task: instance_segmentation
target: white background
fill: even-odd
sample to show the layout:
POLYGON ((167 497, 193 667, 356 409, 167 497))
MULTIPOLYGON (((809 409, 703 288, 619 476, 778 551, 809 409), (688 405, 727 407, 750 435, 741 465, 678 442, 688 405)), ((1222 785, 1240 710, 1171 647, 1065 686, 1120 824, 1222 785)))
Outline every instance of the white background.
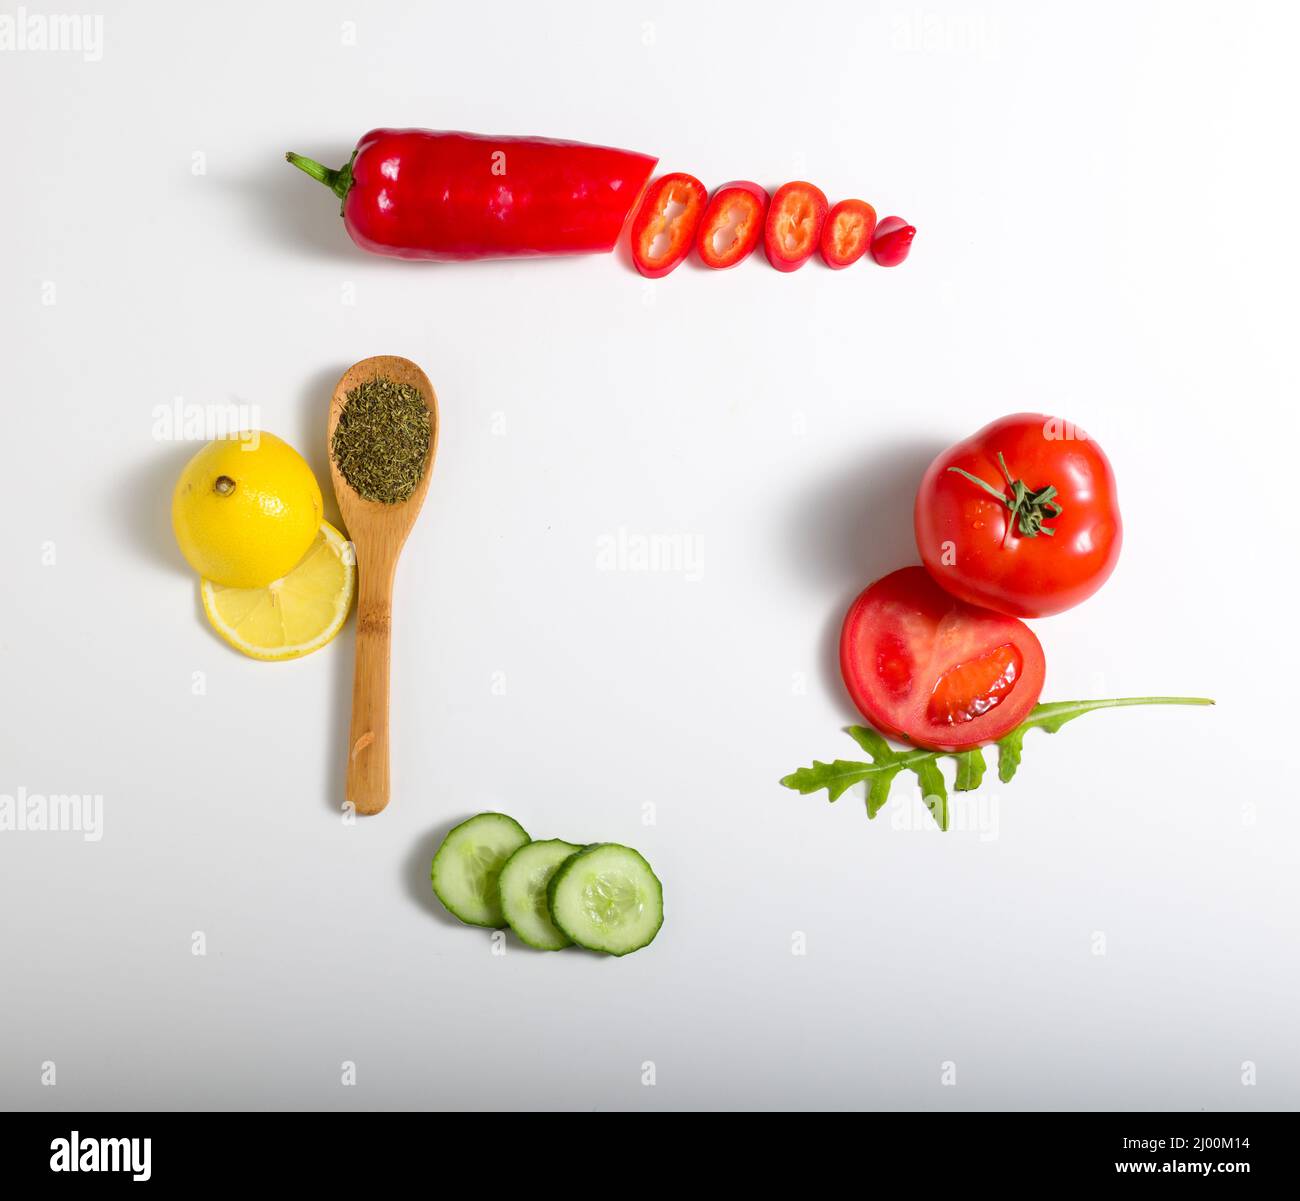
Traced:
POLYGON ((103 56, 0 50, 3 384, 4 587, 0 591, 0 793, 102 793, 105 836, 0 831, 0 1101, 11 1107, 1294 1107, 1300 1100, 1295 680, 1297 292, 1295 7, 1285 4, 384 4, 104 5, 103 56), (775 781, 816 757, 853 756, 833 640, 847 602, 877 574, 912 561, 911 494, 929 457, 997 415, 1028 407, 1077 421, 1110 453, 1120 482, 1127 541, 1113 580, 1085 606, 1036 625, 1049 659, 1045 699, 1160 692, 1214 695, 1216 710, 1131 710, 1087 716, 1054 737, 1031 735, 1015 782, 989 781, 946 837, 929 831, 912 784, 871 824, 858 796, 800 798, 775 781), (169 529, 170 486, 195 445, 157 436, 160 407, 246 405, 324 470, 325 406, 343 368, 372 353, 403 353, 425 366, 441 399, 442 441, 426 507, 400 565, 394 615, 393 802, 384 815, 347 826, 339 814, 353 636, 289 665, 244 660, 209 633, 169 529), (570 137, 646 150, 706 181, 810 179, 919 226, 903 268, 682 270, 647 283, 617 256, 510 264, 416 265, 370 257, 352 247, 329 194, 282 162, 289 148, 341 165, 361 132, 383 123, 570 137), (652 948, 622 961, 528 951, 450 921, 428 892, 428 858, 449 824, 485 807, 513 813, 532 834, 639 846, 666 883, 667 924, 652 948), (599 541, 623 531, 698 552, 700 572, 599 571, 599 541))

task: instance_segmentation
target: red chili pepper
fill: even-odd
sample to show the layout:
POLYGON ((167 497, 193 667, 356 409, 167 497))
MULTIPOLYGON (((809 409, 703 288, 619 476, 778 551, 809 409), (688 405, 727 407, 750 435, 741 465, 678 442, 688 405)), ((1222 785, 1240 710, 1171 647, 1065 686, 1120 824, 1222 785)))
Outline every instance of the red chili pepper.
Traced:
POLYGON ((802 266, 817 248, 828 206, 824 193, 814 185, 803 180, 783 184, 775 194, 768 212, 765 231, 765 251, 772 266, 781 271, 790 272, 802 266))
POLYGON ((672 173, 660 177, 649 187, 632 223, 631 234, 633 261, 638 271, 647 278, 660 278, 674 270, 689 254, 707 199, 707 191, 698 179, 686 173, 672 173))
POLYGON ((769 202, 768 192, 752 181, 734 181, 717 188, 708 203, 700 223, 697 240, 699 258, 711 269, 727 269, 745 260, 755 249, 763 233, 765 216, 769 202))
POLYGON ((868 251, 876 224, 876 212, 870 204, 856 199, 847 199, 839 202, 831 209, 824 223, 820 243, 821 255, 826 264, 833 269, 843 269, 854 263, 868 251))
POLYGON ((898 216, 890 216, 881 220, 877 226, 870 247, 872 256, 876 263, 882 266, 891 267, 902 263, 908 256, 916 229, 898 216))
POLYGON ((345 228, 362 249, 402 258, 444 261, 611 251, 657 160, 635 152, 566 141, 527 137, 494 137, 451 131, 376 129, 361 138, 348 165, 336 171, 291 152, 286 159, 332 189, 341 199, 345 228))

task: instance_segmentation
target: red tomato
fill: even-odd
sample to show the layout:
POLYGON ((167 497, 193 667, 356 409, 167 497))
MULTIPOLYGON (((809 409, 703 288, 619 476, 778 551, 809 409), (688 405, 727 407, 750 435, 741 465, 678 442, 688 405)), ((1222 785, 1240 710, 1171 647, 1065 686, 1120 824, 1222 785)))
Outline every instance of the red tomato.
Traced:
POLYGON ((907 257, 917 230, 901 218, 896 216, 890 216, 881 220, 875 229, 870 248, 873 259, 878 265, 889 267, 900 265, 907 257))
POLYGON ((647 278, 659 278, 671 272, 686 258, 694 242, 696 230, 707 201, 707 191, 698 179, 684 172, 661 176, 649 186, 632 222, 631 239, 634 264, 639 272, 647 278))
POLYGON ((863 256, 870 244, 876 223, 876 213, 871 205, 856 199, 847 199, 839 202, 831 209, 824 223, 820 243, 821 256, 831 269, 842 269, 851 265, 863 256))
POLYGON ((794 181, 781 186, 774 195, 768 211, 765 228, 765 251, 771 265, 780 271, 791 272, 802 266, 817 248, 828 209, 826 197, 815 185, 801 181, 794 181))
POLYGON ((883 733, 920 747, 957 752, 998 739, 1027 718, 1041 693, 1046 661, 1036 635, 1021 621, 966 604, 939 588, 922 567, 900 569, 875 582, 858 597, 846 616, 840 642, 841 671, 850 696, 866 719, 883 733))
POLYGON ((1094 593, 1111 574, 1121 549, 1122 527, 1113 472, 1102 449, 1071 423, 1039 414, 1017 414, 997 420, 941 454, 926 471, 917 494, 914 512, 915 537, 924 565, 940 585, 959 599, 1020 617, 1041 617, 1073 607, 1094 593))
POLYGON ((709 267, 715 269, 727 269, 743 261, 754 251, 763 232, 769 197, 764 189, 751 181, 734 181, 723 185, 714 192, 700 222, 697 240, 698 257, 709 267))

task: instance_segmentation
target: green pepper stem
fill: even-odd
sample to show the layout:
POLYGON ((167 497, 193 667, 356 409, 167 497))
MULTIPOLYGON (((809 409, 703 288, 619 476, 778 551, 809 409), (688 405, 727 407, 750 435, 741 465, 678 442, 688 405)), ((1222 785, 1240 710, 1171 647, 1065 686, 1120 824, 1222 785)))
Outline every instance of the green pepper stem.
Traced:
POLYGON ((345 199, 352 182, 352 162, 338 170, 329 169, 313 159, 289 151, 285 156, 287 161, 333 191, 341 201, 345 199))

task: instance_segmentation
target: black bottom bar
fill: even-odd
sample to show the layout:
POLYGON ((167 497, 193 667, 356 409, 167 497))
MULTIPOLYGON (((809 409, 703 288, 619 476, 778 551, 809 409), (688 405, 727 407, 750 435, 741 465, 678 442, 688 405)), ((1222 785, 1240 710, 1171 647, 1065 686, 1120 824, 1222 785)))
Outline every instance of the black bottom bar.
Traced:
POLYGON ((446 1169, 437 1166, 458 1159, 467 1171, 508 1175, 537 1165, 525 1149, 554 1149, 560 1159, 546 1158, 548 1179, 570 1158, 588 1173, 602 1159, 629 1184, 686 1172, 694 1192, 711 1175, 726 1183, 729 1196, 748 1178, 768 1188, 793 1171, 806 1187, 822 1176, 856 1179, 864 1191, 887 1181, 905 1182, 928 1193, 935 1185, 1096 1184, 1132 1177, 1227 1187, 1234 1178, 1256 1185, 1285 1185, 1293 1173, 1295 1118, 1289 1113, 762 1113, 732 1114, 560 1113, 125 1113, 9 1114, 0 1119, 0 1179, 40 1187, 128 1185, 171 1188, 285 1182, 297 1187, 365 1185, 368 1191, 426 1172, 429 1192, 446 1169))

